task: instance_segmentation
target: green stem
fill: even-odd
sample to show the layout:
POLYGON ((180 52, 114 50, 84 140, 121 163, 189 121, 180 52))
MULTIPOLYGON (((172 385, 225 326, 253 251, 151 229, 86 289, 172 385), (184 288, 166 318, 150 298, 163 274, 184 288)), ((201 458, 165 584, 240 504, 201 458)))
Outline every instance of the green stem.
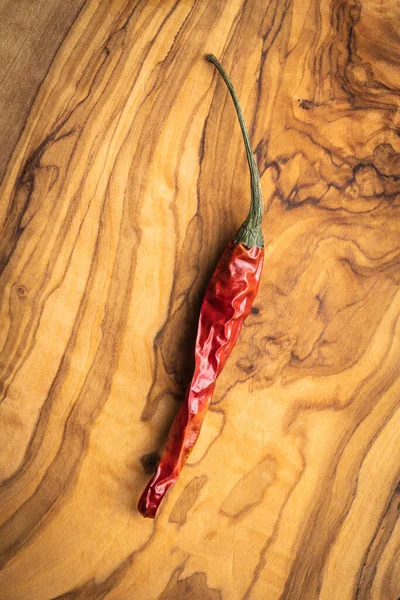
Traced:
POLYGON ((247 156, 250 173, 251 187, 251 202, 248 216, 238 231, 235 238, 235 243, 241 243, 248 247, 258 246, 259 247, 264 247, 261 225, 263 213, 263 207, 262 192, 259 173, 255 157, 252 150, 246 125, 239 101, 229 77, 220 63, 214 55, 210 54, 205 58, 214 64, 221 75, 232 97, 241 129, 247 156))

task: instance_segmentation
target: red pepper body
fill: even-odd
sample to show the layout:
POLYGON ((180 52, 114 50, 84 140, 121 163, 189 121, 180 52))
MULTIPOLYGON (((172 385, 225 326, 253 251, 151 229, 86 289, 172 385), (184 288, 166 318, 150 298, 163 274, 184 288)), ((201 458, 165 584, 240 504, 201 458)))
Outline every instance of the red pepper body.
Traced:
POLYGON ((248 248, 241 243, 230 242, 219 261, 205 293, 200 313, 195 350, 195 371, 190 385, 187 390, 184 402, 173 423, 156 473, 146 487, 139 501, 138 508, 143 516, 153 518, 167 490, 177 479, 198 438, 203 421, 216 385, 216 380, 223 368, 238 338, 243 322, 250 312, 258 289, 263 264, 264 254, 263 248, 255 246, 248 248))

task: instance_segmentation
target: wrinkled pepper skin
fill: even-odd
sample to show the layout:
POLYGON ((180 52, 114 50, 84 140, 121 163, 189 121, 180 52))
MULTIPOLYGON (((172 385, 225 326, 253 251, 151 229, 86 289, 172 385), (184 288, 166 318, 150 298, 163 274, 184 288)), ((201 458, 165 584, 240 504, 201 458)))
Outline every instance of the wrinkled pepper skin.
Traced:
POLYGON ((139 501, 138 508, 143 516, 153 519, 166 492, 177 479, 198 438, 202 424, 215 388, 217 378, 221 372, 237 340, 244 321, 249 314, 258 289, 264 258, 264 249, 256 246, 248 248, 241 243, 230 242, 226 248, 218 263, 206 290, 200 313, 195 350, 195 368, 192 380, 186 392, 184 402, 171 427, 157 471, 146 487, 139 501))

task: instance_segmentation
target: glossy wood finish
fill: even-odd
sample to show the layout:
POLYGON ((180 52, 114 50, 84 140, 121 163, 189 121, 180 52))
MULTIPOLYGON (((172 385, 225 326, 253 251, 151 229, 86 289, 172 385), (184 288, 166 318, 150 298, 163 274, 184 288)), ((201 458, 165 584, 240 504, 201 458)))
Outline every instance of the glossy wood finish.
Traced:
MULTIPOLYGON (((0 466, 1 475, 0 586, 2 599, 127 600, 396 600, 400 595, 400 525, 398 520, 400 467, 400 322, 400 183, 398 3, 373 0, 180 1, 164 0, 70 0, 56 40, 51 45, 34 18, 25 26, 44 60, 38 68, 27 35, 18 37, 16 44, 34 74, 17 112, 0 113, 12 138, 1 156, 8 167, 0 188, 1 343, 0 466), (219 256, 248 211, 249 181, 245 154, 231 99, 213 67, 203 59, 206 52, 215 53, 230 74, 241 101, 260 169, 265 200, 265 264, 258 299, 218 384, 198 444, 154 522, 140 517, 136 503, 157 459, 192 372, 194 335, 203 290, 219 256)), ((1 76, 15 87, 23 65, 10 59, 1 63, 1 76)), ((3 1, 2 40, 7 34, 16 5, 3 1)), ((58 12, 58 2, 47 0, 46 10, 58 12)), ((37 15, 46 3, 32 2, 37 15)))

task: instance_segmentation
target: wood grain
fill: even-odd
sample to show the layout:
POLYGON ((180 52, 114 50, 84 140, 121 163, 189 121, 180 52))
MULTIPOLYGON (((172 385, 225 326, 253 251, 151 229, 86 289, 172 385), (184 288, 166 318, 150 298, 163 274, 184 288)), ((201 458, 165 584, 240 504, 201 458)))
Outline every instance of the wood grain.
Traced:
MULTIPOLYGON (((50 42, 37 25, 29 33, 44 60, 36 71, 33 51, 23 50, 34 74, 25 85, 33 101, 9 116, 9 136, 19 136, 0 189, 1 256, 1 458, 0 595, 3 600, 143 600, 352 600, 396 600, 400 595, 400 433, 400 291, 400 100, 399 3, 374 0, 177 1, 173 0, 71 0, 63 15, 57 39, 50 42), (231 100, 204 54, 213 51, 229 72, 240 97, 260 168, 265 199, 266 260, 258 299, 220 381, 199 442, 154 522, 143 519, 136 511, 136 502, 157 460, 193 367, 192 349, 202 292, 220 253, 246 215, 250 193, 246 160, 231 100)), ((24 67, 10 58, 2 62, 2 81, 16 82, 24 67)), ((31 3, 36 14, 58 15, 60 2, 31 3)), ((7 37, 15 8, 3 2, 1 29, 7 37)))
POLYGON ((0 21, 1 25, 0 50, 0 109, 0 181, 4 174, 6 166, 16 143, 21 133, 38 89, 43 80, 56 53, 78 14, 85 0, 75 0, 71 3, 60 0, 17 0, 0 0, 0 21))

